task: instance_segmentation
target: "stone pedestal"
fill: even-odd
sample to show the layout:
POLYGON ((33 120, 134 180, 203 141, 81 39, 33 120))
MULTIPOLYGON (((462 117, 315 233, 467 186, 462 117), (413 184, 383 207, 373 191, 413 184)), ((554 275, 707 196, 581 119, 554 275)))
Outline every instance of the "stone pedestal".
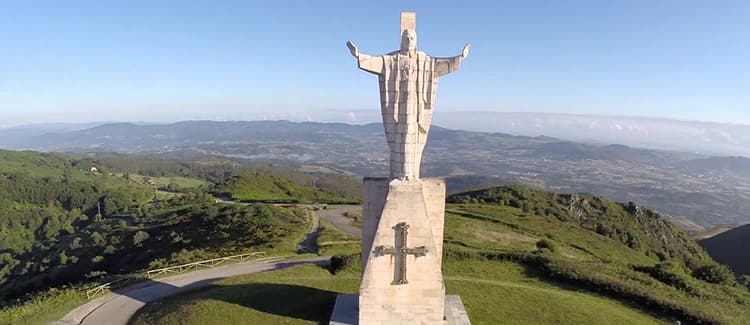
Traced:
MULTIPOLYGON (((330 320, 329 325, 358 325, 358 307, 359 297, 356 295, 342 295, 337 296, 334 308, 330 320)), ((439 323, 441 325, 471 325, 471 324, 460 297, 456 295, 447 295, 445 302, 445 320, 439 323)), ((388 324, 413 324, 410 322, 406 321, 404 322, 396 322, 388 324)))
POLYGON ((441 273, 445 192, 445 184, 443 179, 425 179, 410 181, 391 180, 383 178, 365 178, 364 185, 362 255, 362 273, 359 300, 359 324, 442 324, 445 316, 445 290, 441 273))

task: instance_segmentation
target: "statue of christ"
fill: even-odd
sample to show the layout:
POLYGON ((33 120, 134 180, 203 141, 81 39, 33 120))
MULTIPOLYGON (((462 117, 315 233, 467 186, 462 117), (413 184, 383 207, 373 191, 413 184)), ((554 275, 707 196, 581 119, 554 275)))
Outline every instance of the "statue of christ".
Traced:
POLYGON ((382 117, 390 153, 390 178, 408 181, 420 179, 420 165, 432 118, 432 113, 439 77, 459 69, 461 63, 468 55, 470 46, 467 42, 460 55, 447 58, 434 58, 417 49, 417 36, 414 26, 414 13, 402 13, 400 50, 377 56, 373 56, 359 53, 357 46, 349 41, 347 45, 352 55, 357 59, 358 67, 363 70, 378 75, 382 117))

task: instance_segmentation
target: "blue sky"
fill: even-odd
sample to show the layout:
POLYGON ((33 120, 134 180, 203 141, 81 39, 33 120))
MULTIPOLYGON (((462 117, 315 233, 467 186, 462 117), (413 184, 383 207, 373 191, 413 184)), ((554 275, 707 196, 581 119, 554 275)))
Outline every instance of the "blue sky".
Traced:
POLYGON ((77 122, 97 120, 166 121, 189 119, 250 119, 269 118, 324 119, 350 111, 379 110, 376 77, 358 70, 344 43, 352 39, 364 53, 379 54, 398 48, 399 11, 416 10, 420 49, 434 56, 457 56, 466 41, 472 42, 472 52, 459 71, 441 79, 436 109, 450 111, 497 111, 649 116, 750 124, 750 1, 646 1, 624 0, 602 1, 490 1, 486 2, 426 1, 6 1, 0 13, 0 126, 45 122, 77 122))

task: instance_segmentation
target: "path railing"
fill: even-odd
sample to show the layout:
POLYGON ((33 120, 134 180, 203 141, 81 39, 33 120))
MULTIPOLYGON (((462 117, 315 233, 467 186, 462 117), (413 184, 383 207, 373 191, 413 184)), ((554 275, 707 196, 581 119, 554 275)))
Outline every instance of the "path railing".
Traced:
POLYGON ((200 261, 174 266, 145 271, 145 272, 129 274, 109 282, 94 287, 85 291, 88 299, 108 289, 119 287, 131 281, 138 279, 151 279, 158 276, 168 274, 177 274, 186 272, 200 267, 207 268, 212 268, 231 261, 236 262, 242 262, 254 257, 265 256, 265 252, 256 252, 241 254, 218 258, 200 261))
POLYGON ((121 286, 136 279, 140 279, 143 277, 139 274, 128 274, 112 281, 105 283, 85 291, 87 298, 91 298, 93 296, 97 295, 105 290, 121 286))

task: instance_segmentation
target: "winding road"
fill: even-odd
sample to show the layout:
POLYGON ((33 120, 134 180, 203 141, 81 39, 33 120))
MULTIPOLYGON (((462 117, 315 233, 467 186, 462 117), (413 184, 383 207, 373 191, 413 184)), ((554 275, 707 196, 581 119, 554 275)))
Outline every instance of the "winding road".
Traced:
MULTIPOLYGON (((331 257, 314 257, 312 258, 289 260, 282 258, 267 258, 215 267, 138 283, 133 285, 118 289, 78 307, 70 312, 61 319, 53 323, 59 325, 71 325, 75 324, 94 325, 104 324, 109 325, 127 325, 128 321, 138 310, 149 302, 184 291, 208 286, 217 281, 230 277, 241 275, 281 269, 301 264, 310 264, 327 265, 331 257)), ((353 211, 360 208, 354 204, 343 206, 329 206, 325 209, 317 210, 313 219, 311 232, 306 238, 316 235, 319 230, 319 217, 328 220, 343 231, 359 237, 361 231, 351 226, 349 219, 342 215, 346 212, 353 211)), ((229 201, 220 201, 224 203, 243 204, 229 201)))
POLYGON ((344 213, 356 211, 361 209, 361 205, 328 205, 326 209, 321 209, 316 212, 320 218, 330 221, 337 228, 349 234, 358 238, 361 237, 361 230, 351 225, 352 219, 345 217, 344 213))
POLYGON ((208 286, 217 281, 230 277, 248 274, 281 269, 297 265, 313 263, 320 265, 325 265, 329 263, 331 257, 317 257, 290 261, 279 258, 270 258, 232 264, 172 276, 143 282, 113 291, 101 297, 95 299, 73 310, 54 324, 115 325, 126 325, 131 317, 142 307, 147 303, 158 299, 184 291, 208 286))

